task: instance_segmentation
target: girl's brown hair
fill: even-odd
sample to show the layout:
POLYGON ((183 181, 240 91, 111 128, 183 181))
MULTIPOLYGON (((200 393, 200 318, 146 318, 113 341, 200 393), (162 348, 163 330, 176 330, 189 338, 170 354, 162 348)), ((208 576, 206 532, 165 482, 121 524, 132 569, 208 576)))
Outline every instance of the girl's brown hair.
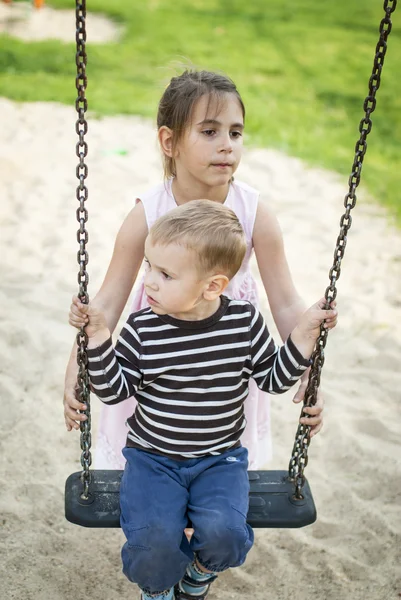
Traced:
MULTIPOLYGON (((172 148, 173 152, 190 122, 195 103, 203 96, 209 96, 210 100, 214 98, 221 100, 224 95, 229 93, 235 95, 239 102, 245 120, 245 108, 243 102, 234 82, 228 77, 224 75, 207 71, 185 70, 181 75, 172 78, 159 103, 157 118, 157 128, 165 126, 172 130, 173 134, 172 148)), ((167 156, 163 153, 164 173, 166 178, 176 176, 175 162, 174 158, 167 156)))

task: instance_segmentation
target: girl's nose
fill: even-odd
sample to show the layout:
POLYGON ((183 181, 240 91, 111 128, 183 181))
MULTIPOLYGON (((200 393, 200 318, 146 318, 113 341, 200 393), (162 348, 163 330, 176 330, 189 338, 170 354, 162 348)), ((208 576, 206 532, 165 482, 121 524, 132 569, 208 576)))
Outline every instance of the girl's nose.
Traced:
POLYGON ((231 152, 232 150, 232 140, 230 134, 226 134, 221 141, 221 146, 220 151, 225 152, 231 152))

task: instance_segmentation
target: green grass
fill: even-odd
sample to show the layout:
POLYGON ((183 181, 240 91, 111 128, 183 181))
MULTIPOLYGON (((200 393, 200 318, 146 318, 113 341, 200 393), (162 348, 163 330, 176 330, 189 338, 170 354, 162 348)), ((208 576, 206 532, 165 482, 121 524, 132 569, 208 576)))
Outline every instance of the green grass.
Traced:
MULTIPOLYGON (((149 0, 145 2, 137 0, 87 0, 88 11, 104 12, 126 26, 124 37, 119 44, 90 44, 90 15, 87 20, 89 61, 88 68, 89 84, 87 94, 91 111, 101 114, 137 114, 154 118, 158 100, 169 78, 180 70, 171 66, 175 62, 190 61, 197 66, 225 72, 236 81, 247 107, 247 145, 272 146, 303 159, 309 163, 333 169, 344 174, 344 190, 352 164, 359 123, 378 36, 378 26, 383 14, 383 0, 247 0, 149 0)), ((393 26, 376 110, 373 114, 374 124, 364 165, 363 180, 369 192, 390 209, 401 225, 401 200, 398 194, 401 182, 401 80, 399 76, 401 57, 401 7, 393 14, 393 26)), ((0 95, 22 101, 48 100, 73 104, 75 99, 75 74, 74 39, 70 45, 54 41, 26 43, 2 35, 0 39, 0 95)), ((72 0, 54 0, 47 3, 58 8, 71 8, 72 0)))

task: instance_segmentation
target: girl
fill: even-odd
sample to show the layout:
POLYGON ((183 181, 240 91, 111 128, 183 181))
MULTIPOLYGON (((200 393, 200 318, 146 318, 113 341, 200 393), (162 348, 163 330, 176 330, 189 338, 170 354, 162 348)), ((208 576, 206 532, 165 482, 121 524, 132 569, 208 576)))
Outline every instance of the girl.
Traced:
MULTIPOLYGON (((241 269, 230 283, 226 294, 235 299, 244 299, 258 305, 256 284, 250 272, 249 261, 254 249, 263 285, 266 291, 271 311, 281 337, 285 340, 306 308, 293 284, 284 252, 282 236, 276 219, 266 206, 258 201, 259 192, 245 184, 234 180, 233 176, 241 159, 245 113, 244 105, 235 85, 229 78, 213 72, 188 70, 172 79, 160 100, 157 119, 158 137, 164 160, 165 182, 154 187, 141 197, 126 218, 117 236, 113 255, 104 281, 92 304, 104 312, 110 331, 114 330, 129 296, 143 259, 145 238, 155 220, 176 206, 195 199, 204 198, 227 205, 237 214, 247 237, 247 251, 241 269)), ((122 469, 125 461, 120 451, 125 445, 127 431, 124 421, 133 414, 135 399, 113 406, 102 406, 95 468, 122 469)), ((249 450, 249 465, 251 469, 260 468, 271 457, 268 397, 252 381, 245 407, 247 426, 241 442, 249 450)), ((65 379, 64 411, 67 430, 79 429, 79 422, 88 418, 76 411, 86 408, 74 397, 77 373, 76 348, 74 344, 65 379)), ((306 408, 314 436, 322 426, 322 400, 314 407, 306 408)), ((132 313, 147 306, 142 280, 133 299, 132 313)), ((70 310, 69 323, 78 328, 86 323, 73 304, 70 310)), ((293 401, 300 402, 303 398, 307 380, 305 377, 293 401)))

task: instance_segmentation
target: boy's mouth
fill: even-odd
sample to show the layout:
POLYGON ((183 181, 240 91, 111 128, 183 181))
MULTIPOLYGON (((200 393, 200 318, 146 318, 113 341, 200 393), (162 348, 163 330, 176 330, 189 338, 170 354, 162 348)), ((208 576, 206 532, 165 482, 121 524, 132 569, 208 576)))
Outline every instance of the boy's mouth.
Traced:
POLYGON ((148 295, 147 296, 147 300, 150 305, 157 305, 158 303, 154 298, 148 295))

